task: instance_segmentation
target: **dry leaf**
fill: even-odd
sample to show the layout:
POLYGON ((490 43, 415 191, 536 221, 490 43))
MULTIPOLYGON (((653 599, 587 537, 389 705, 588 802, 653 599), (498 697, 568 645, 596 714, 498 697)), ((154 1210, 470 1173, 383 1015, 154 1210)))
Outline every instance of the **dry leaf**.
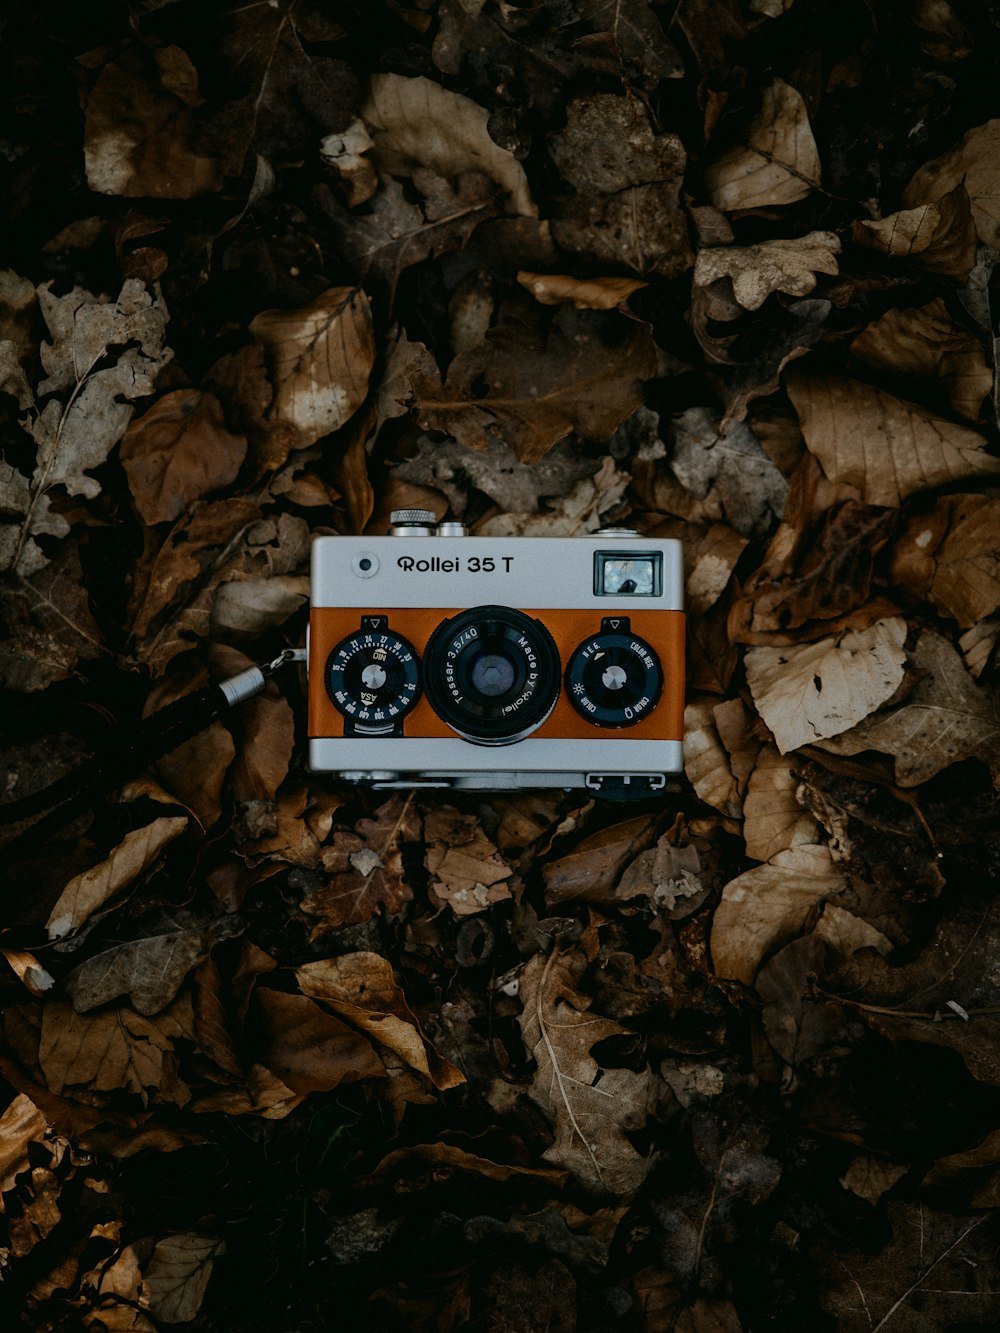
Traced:
POLYGON ((180 835, 188 825, 187 817, 161 817, 145 827, 131 831, 102 863, 74 877, 65 887, 50 914, 46 926, 49 940, 62 939, 74 933, 97 911, 148 870, 166 846, 180 835))
POLYGON ((717 733, 714 714, 714 700, 706 698, 692 701, 686 705, 684 717, 684 770, 700 799, 730 818, 739 819, 742 815, 742 804, 736 779, 730 766, 729 756, 717 733))
POLYGON ((587 1011, 588 1001, 576 988, 579 960, 555 950, 548 958, 538 954, 530 960, 520 980, 519 995, 524 1010, 518 1019, 525 1047, 537 1065, 529 1094, 555 1125, 556 1139, 543 1155, 545 1159, 570 1170, 584 1186, 621 1195, 631 1194, 642 1182, 653 1162, 635 1150, 624 1131, 642 1128, 650 1109, 654 1083, 648 1068, 639 1074, 628 1069, 602 1067, 590 1052, 595 1043, 625 1032, 617 1023, 587 1011))
POLYGON ((964 185, 969 197, 977 234, 982 245, 998 248, 1000 242, 1000 120, 993 120, 968 131, 953 149, 918 170, 902 194, 902 202, 907 209, 939 201, 960 184, 964 185))
POLYGON ((80 662, 97 660, 106 654, 101 630, 92 617, 77 544, 66 542, 46 566, 29 579, 20 578, 7 589, 0 610, 5 637, 0 642, 0 681, 6 688, 20 692, 35 692, 74 674, 80 662))
POLYGON ((893 950, 893 944, 883 933, 859 917, 831 903, 825 903, 820 918, 813 932, 813 936, 833 949, 844 958, 849 958, 860 949, 873 948, 883 955, 887 955, 893 950))
POLYGON ((486 836, 475 815, 463 815, 452 807, 445 805, 431 810, 425 818, 424 837, 426 845, 425 864, 432 877, 431 890, 439 902, 449 904, 457 917, 482 912, 492 903, 511 898, 511 891, 506 881, 513 872, 500 856, 496 847, 486 836))
POLYGON ((841 1186, 873 1205, 899 1180, 907 1173, 908 1167, 897 1165, 868 1153, 860 1153, 853 1158, 846 1172, 840 1179, 841 1186))
POLYGON ((929 271, 966 280, 975 264, 977 240, 969 196, 963 182, 959 181, 955 187, 934 202, 898 212, 878 220, 860 220, 853 223, 852 240, 889 256, 903 258, 911 257, 929 271))
POLYGON ((808 448, 820 461, 828 478, 858 487, 869 505, 896 506, 910 494, 968 477, 994 475, 1000 471, 1000 460, 987 454, 982 436, 877 388, 853 380, 792 372, 788 377, 788 392, 798 413, 808 448))
POLYGON ((693 280, 697 286, 706 286, 724 277, 730 277, 735 300, 746 310, 757 310, 772 293, 780 292, 803 297, 816 288, 816 273, 836 275, 839 271, 836 257, 842 247, 835 233, 814 231, 798 239, 768 241, 747 247, 716 247, 698 250, 693 280))
POLYGON ((17 521, 0 526, 0 567, 28 577, 44 566, 48 559, 35 540, 36 535, 64 537, 70 524, 50 507, 53 495, 61 486, 68 494, 92 498, 100 494, 100 484, 88 472, 104 463, 130 422, 134 409, 131 402, 152 392, 156 374, 173 354, 163 348, 166 313, 136 279, 125 281, 117 301, 105 302, 78 288, 61 297, 53 296, 48 283, 38 289, 39 302, 52 342, 41 344, 41 362, 48 376, 32 390, 17 360, 17 350, 13 342, 0 343, 0 388, 15 395, 28 414, 21 423, 36 444, 35 465, 31 480, 11 466, 0 465, 0 513, 17 521))
POLYGON ((36 956, 28 951, 8 948, 0 948, 0 952, 11 968, 32 995, 41 998, 55 986, 55 979, 39 962, 36 956))
POLYGON ((48 1120, 26 1095, 21 1094, 14 1098, 0 1117, 0 1196, 13 1188, 19 1174, 30 1169, 29 1145, 41 1143, 45 1139, 49 1129, 48 1120))
POLYGON ((375 1041, 394 1052, 410 1067, 425 1075, 440 1089, 452 1088, 465 1081, 462 1073, 438 1054, 426 1037, 394 978, 391 965, 378 954, 360 952, 306 964, 296 971, 296 978, 304 993, 323 1002, 375 1041))
POLYGON ((224 184, 218 160, 200 154, 191 147, 196 110, 203 100, 199 94, 197 71, 184 51, 175 45, 149 49, 135 43, 104 67, 85 101, 84 153, 88 187, 99 193, 118 196, 186 199, 217 190, 224 184))
POLYGON ((743 806, 744 823, 743 828, 747 856, 754 860, 769 861, 780 852, 799 845, 818 842, 818 822, 795 799, 799 783, 793 772, 792 762, 781 755, 775 747, 769 745, 762 748, 750 778, 743 806))
POLYGON ((422 167, 450 180, 468 172, 478 172, 495 181, 509 198, 511 211, 526 216, 537 216, 523 168, 513 154, 495 144, 487 129, 489 112, 475 102, 423 77, 408 78, 395 74, 375 74, 371 80, 368 99, 361 113, 371 130, 375 145, 373 156, 381 170, 394 175, 410 176, 422 167))
POLYGON ((725 518, 742 536, 762 535, 770 529, 783 508, 788 487, 784 477, 764 453, 749 427, 736 421, 722 426, 710 408, 693 406, 673 420, 674 447, 669 466, 683 487, 701 502, 699 518, 725 518))
POLYGON ((928 514, 913 516, 893 548, 890 575, 895 585, 904 587, 923 599, 930 600, 942 614, 952 617, 964 630, 1000 608, 1000 497, 976 494, 943 496, 928 514))
POLYGON ((604 456, 596 474, 581 479, 553 506, 544 508, 540 513, 525 513, 509 512, 496 514, 477 523, 473 530, 476 536, 508 537, 512 536, 539 537, 574 536, 594 532, 603 525, 603 515, 613 511, 622 501, 630 480, 627 474, 619 472, 611 456, 604 456))
POLYGON ((87 958, 67 975, 63 984, 76 1012, 83 1013, 123 996, 128 996, 137 1012, 146 1016, 157 1014, 173 1000, 189 972, 206 953, 211 943, 208 933, 179 926, 169 926, 160 933, 154 930, 138 939, 115 944, 87 958))
POLYGON ((147 525, 176 520, 193 502, 211 492, 228 486, 234 481, 246 455, 246 439, 228 432, 219 402, 214 396, 192 389, 181 389, 165 395, 127 429, 120 448, 120 456, 136 506, 147 525))
POLYGON ((43 1005, 38 1060, 50 1092, 71 1097, 81 1090, 102 1094, 125 1092, 143 1099, 168 1100, 183 1105, 189 1100, 190 1092, 178 1075, 171 1038, 184 1033, 167 1011, 154 1022, 121 1005, 87 1015, 75 1013, 71 1005, 52 998, 43 1005))
POLYGON ((849 732, 824 742, 824 747, 836 753, 852 755, 871 748, 894 756, 896 779, 901 787, 917 786, 950 765, 974 756, 988 766, 996 779, 1000 774, 1000 698, 995 687, 978 687, 966 669, 959 654, 945 638, 930 630, 923 631, 911 656, 911 665, 919 674, 916 686, 901 705, 866 719, 849 732))
POLYGON ((869 366, 923 381, 936 378, 948 396, 952 410, 969 421, 980 419, 983 398, 993 390, 993 368, 987 364, 981 340, 952 319, 941 297, 924 306, 906 309, 892 309, 861 332, 851 345, 851 354, 869 366))
POLYGON ((748 538, 739 534, 726 523, 712 523, 702 534, 686 532, 688 539, 685 549, 685 603, 689 616, 704 614, 715 604, 725 591, 735 568, 748 543, 748 538))
POLYGON ((485 448, 493 437, 507 441, 525 464, 539 461, 558 441, 573 431, 590 440, 605 441, 641 401, 641 382, 656 374, 656 357, 648 327, 616 312, 576 311, 562 304, 551 318, 537 307, 508 303, 482 346, 454 357, 444 384, 428 355, 413 385, 420 426, 450 435, 469 448, 485 448))
POLYGON ((645 288, 648 284, 638 280, 612 277, 583 279, 562 275, 550 275, 521 271, 517 275, 517 280, 542 305, 555 305, 568 302, 578 309, 610 310, 619 307, 636 291, 645 288))
POLYGON ((336 172, 347 191, 347 205, 353 208, 371 198, 378 186, 378 174, 371 160, 367 155, 375 145, 361 119, 355 119, 345 130, 324 137, 320 145, 321 159, 336 172))
POLYGON ((801 931, 812 909, 826 898, 843 890, 845 886, 844 876, 835 869, 827 846, 803 844, 781 852, 771 862, 746 871, 726 885, 712 921, 711 942, 712 961, 716 975, 751 983, 764 956, 776 945, 801 931))
POLYGON ((964 658, 967 669, 974 679, 978 680, 990 664, 1000 639, 1000 616, 990 616, 973 626, 960 637, 958 642, 964 658))
POLYGON ((748 650, 745 659, 747 678, 756 708, 769 727, 782 754, 848 730, 888 700, 902 682, 905 659, 903 645, 907 635, 907 624, 900 616, 878 621, 867 630, 847 632, 812 643, 777 648, 759 647, 748 650))
POLYGON ((376 353, 368 298, 360 288, 334 287, 321 294, 310 305, 298 310, 267 310, 253 318, 249 330, 267 352, 274 388, 274 398, 269 411, 269 419, 292 427, 299 447, 306 447, 345 424, 364 402, 376 353))
POLYGON ((255 1059, 263 1064, 289 1088, 299 1094, 333 1089, 341 1083, 385 1076, 382 1062, 366 1038, 306 996, 257 987, 254 992, 247 1030, 253 1035, 255 1059))
POLYGON ((820 183, 820 162, 803 99, 795 89, 779 78, 764 90, 760 112, 749 128, 745 145, 732 148, 705 168, 705 179, 712 205, 723 211, 791 204, 803 198, 820 183))
POLYGON ((220 1240, 191 1233, 170 1236, 158 1241, 143 1272, 142 1288, 146 1303, 154 1317, 168 1324, 186 1323, 194 1319, 199 1312, 210 1277, 215 1257, 224 1252, 226 1248, 220 1240))
POLYGON ((591 902, 614 901, 614 891, 626 866, 637 854, 650 846, 655 838, 654 820, 647 814, 609 827, 579 842, 572 852, 555 860, 550 860, 543 868, 547 903, 551 906, 560 906, 575 902, 591 902))

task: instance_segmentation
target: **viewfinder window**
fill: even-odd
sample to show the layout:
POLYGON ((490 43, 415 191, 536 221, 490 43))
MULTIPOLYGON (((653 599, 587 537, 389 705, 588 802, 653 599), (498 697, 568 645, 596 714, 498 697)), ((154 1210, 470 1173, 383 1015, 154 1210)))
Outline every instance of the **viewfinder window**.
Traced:
POLYGON ((619 551, 607 552, 595 552, 594 591, 596 596, 634 597, 657 597, 662 595, 662 552, 640 552, 625 554, 619 551))

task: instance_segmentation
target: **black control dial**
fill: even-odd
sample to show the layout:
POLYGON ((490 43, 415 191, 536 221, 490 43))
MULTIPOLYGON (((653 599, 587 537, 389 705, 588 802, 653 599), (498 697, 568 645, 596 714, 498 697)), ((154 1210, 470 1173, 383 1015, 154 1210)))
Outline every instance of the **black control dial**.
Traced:
POLYGON ((663 687, 663 673, 658 657, 649 644, 630 631, 629 617, 603 618, 600 632, 579 645, 570 659, 566 673, 567 696, 579 714, 597 726, 612 728, 622 728, 635 725, 649 715, 658 702, 663 687))
POLYGON ((386 616, 363 617, 360 629, 343 639, 332 651, 326 663, 325 680, 327 690, 334 705, 347 719, 349 728, 375 733, 393 731, 398 723, 412 710, 420 695, 418 658, 413 648, 404 637, 387 629, 386 616))

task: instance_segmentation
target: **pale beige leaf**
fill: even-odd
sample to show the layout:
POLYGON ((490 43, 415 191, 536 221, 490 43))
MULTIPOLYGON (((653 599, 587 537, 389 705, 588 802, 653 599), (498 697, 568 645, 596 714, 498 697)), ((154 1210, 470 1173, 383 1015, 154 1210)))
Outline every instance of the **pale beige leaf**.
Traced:
POLYGON ((861 918, 831 903, 827 903, 812 934, 845 958, 849 958, 860 949, 873 948, 883 955, 889 954, 893 947, 892 942, 880 931, 861 918))
POLYGON ((870 505, 897 506, 912 493, 966 478, 1000 474, 1000 460, 987 453, 982 435, 953 423, 921 407, 859 381, 792 372, 788 377, 787 390, 799 415, 808 449, 818 458, 828 479, 856 486, 870 505))
POLYGON ((506 882, 513 872, 484 833, 476 816, 462 814, 454 808, 446 805, 430 810, 425 821, 425 864, 432 877, 431 890, 438 900, 449 905, 458 917, 484 911, 491 903, 511 898, 511 891, 506 882))
POLYGON ((906 620, 891 616, 862 631, 851 630, 813 642, 782 647, 755 647, 746 651, 746 676, 756 707, 770 729, 782 754, 848 730, 888 700, 902 681, 905 659, 906 620))
POLYGON ((329 135, 323 139, 320 145, 320 153, 324 162, 337 172, 348 193, 347 206, 353 208, 371 198, 378 186, 378 175, 371 158, 367 155, 374 147, 374 142, 369 135, 363 121, 355 119, 346 129, 329 135))
POLYGON ((967 671, 958 652, 941 635, 926 629, 922 634, 911 657, 911 665, 919 675, 917 685, 900 706, 867 719, 852 730, 824 743, 824 747, 840 754, 854 754, 871 749, 894 755, 897 782, 903 787, 919 786, 947 766, 975 756, 990 768, 996 780, 1000 775, 1000 694, 996 687, 979 687, 967 671))
POLYGON ((719 738, 714 719, 714 701, 710 699, 698 699, 686 704, 684 720, 684 762, 685 772, 700 799, 731 818, 741 818, 742 808, 736 780, 731 769, 728 754, 719 738))
POLYGON ((762 960, 773 946, 788 939, 800 931, 813 907, 845 887, 844 877, 836 871, 826 845, 801 845, 779 853, 773 861, 745 872, 727 884, 713 918, 711 934, 711 952, 716 975, 751 983, 762 960))
POLYGON ((836 256, 842 249, 838 237, 832 232, 815 231, 796 239, 768 241, 745 247, 715 247, 699 250, 696 260, 694 278, 696 286, 706 286, 724 277, 730 277, 736 301, 746 310, 757 310, 774 291, 802 297, 815 289, 817 273, 836 275, 839 271, 836 256))
POLYGON ((306 603, 309 591, 309 578, 304 575, 277 575, 260 581, 236 579, 221 583, 212 602, 210 617, 210 631, 215 636, 240 640, 257 637, 266 631, 281 625, 306 603))
POLYGON ((979 420, 984 397, 993 389, 993 368, 987 363, 981 339, 953 320, 943 300, 939 296, 926 305, 904 309, 893 308, 861 332, 851 345, 851 354, 874 369, 914 377, 939 380, 955 413, 971 421, 979 420))
POLYGON ((104 862, 76 876, 67 884, 51 912, 46 926, 50 940, 62 939, 77 930, 95 912, 146 871, 154 862, 165 847, 182 833, 188 824, 187 817, 160 817, 151 824, 129 833, 104 862))
POLYGON ((142 1289, 150 1310, 154 1317, 167 1324, 188 1323, 198 1314, 211 1275, 214 1257, 224 1252, 225 1247, 219 1239, 189 1232, 164 1238, 157 1243, 143 1274, 142 1289))
POLYGON ((412 175, 421 168, 428 168, 440 176, 450 179, 474 171, 493 179, 510 198, 511 211, 530 217, 537 216, 524 170, 513 154, 495 144, 488 131, 489 112, 477 103, 424 77, 410 78, 395 74, 376 74, 371 81, 368 99, 361 112, 373 135, 375 160, 382 170, 395 175, 412 175))
POLYGON ((799 845, 817 842, 818 822, 795 800, 798 781, 794 775, 792 762, 781 755, 775 747, 768 745, 761 750, 754 770, 750 777, 744 804, 744 834, 747 856, 754 860, 769 861, 780 852, 799 845))
POLYGON ((966 280, 975 263, 977 243, 976 230, 968 194, 960 180, 953 189, 934 202, 900 211, 878 220, 861 220, 853 223, 852 240, 889 256, 901 258, 911 257, 929 271, 966 280))
POLYGON ((748 539, 724 523, 712 523, 701 538, 695 537, 685 545, 685 604, 689 614, 701 614, 710 609, 723 594, 742 553, 748 544, 748 539))
POLYGON ((267 351, 275 392, 268 418, 293 428, 299 447, 305 447, 342 426, 358 410, 366 396, 375 353, 371 314, 367 295, 359 288, 337 287, 328 289, 306 307, 292 310, 265 310, 250 323, 251 334, 267 351))
POLYGON ((28 1153, 29 1144, 42 1142, 49 1127, 46 1118, 26 1095, 22 1094, 14 1098, 0 1118, 0 1195, 13 1187, 18 1174, 29 1169, 31 1165, 28 1153))
POLYGON ((564 275, 553 275, 522 271, 517 274, 517 281, 529 291, 536 300, 545 305, 555 305, 565 302, 571 303, 578 309, 593 309, 606 310, 618 307, 636 291, 645 288, 648 284, 639 280, 616 277, 582 279, 564 275))
POLYGON ((907 209, 939 200, 962 182, 969 196, 977 233, 982 244, 996 248, 1000 245, 1000 119, 995 119, 972 129, 948 152, 918 170, 904 191, 901 200, 907 209))
POLYGON ((764 92, 760 111, 749 130, 745 146, 732 147, 704 170, 711 204, 722 211, 789 204, 805 197, 820 181, 820 162, 804 101, 799 93, 781 79, 776 79, 764 92))
POLYGON ((960 637, 959 643, 968 671, 973 678, 978 680, 989 665, 1000 640, 1000 615, 992 615, 975 624, 960 637))

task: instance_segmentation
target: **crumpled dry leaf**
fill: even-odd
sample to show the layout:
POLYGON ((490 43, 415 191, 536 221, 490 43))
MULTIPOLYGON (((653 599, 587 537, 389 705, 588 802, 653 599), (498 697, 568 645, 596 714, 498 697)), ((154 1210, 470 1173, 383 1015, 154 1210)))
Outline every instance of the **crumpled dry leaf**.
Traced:
POLYGON ((192 1233, 182 1233, 159 1240, 143 1272, 142 1289, 146 1304, 154 1317, 168 1324, 186 1323, 194 1319, 199 1312, 212 1272, 214 1259, 226 1250, 221 1240, 192 1233))
POLYGON ((121 444, 120 456, 136 506, 147 525, 176 520, 194 501, 213 491, 227 487, 234 481, 246 455, 247 443, 244 437, 232 434, 226 429, 220 402, 212 395, 188 388, 168 393, 128 426, 121 444))
POLYGON ((361 119, 355 119, 345 130, 326 136, 321 142, 320 151, 321 159, 335 171, 346 190, 348 207, 353 208, 369 200, 378 187, 378 174, 371 159, 367 155, 375 145, 361 119))
POLYGON ((546 506, 540 513, 503 512, 489 516, 475 525, 474 535, 501 537, 518 536, 533 537, 575 536, 593 532, 604 525, 602 516, 614 510, 623 501, 630 479, 628 474, 619 472, 612 457, 604 456, 595 474, 580 479, 554 504, 546 506))
POLYGON ((867 1153, 859 1153, 852 1160, 847 1170, 839 1183, 846 1189, 873 1205, 900 1179, 907 1173, 908 1167, 894 1164, 886 1159, 867 1153))
POLYGON ((755 705, 770 729, 781 754, 849 730, 890 698, 902 681, 906 657, 903 646, 909 628, 901 616, 880 620, 864 631, 849 631, 808 644, 749 648, 745 657, 747 679, 755 705))
POLYGON ((745 247, 713 247, 700 249, 695 262, 694 280, 695 286, 705 286, 724 277, 730 278, 735 299, 745 310, 757 310, 772 293, 779 292, 802 297, 815 289, 817 273, 836 275, 839 271, 836 256, 842 248, 835 233, 815 231, 796 239, 768 241, 745 247))
POLYGON ((750 777, 743 805, 744 822, 743 827, 747 856, 754 860, 769 861, 780 852, 799 845, 818 842, 819 826, 815 818, 797 802, 796 797, 798 781, 793 772, 792 762, 781 755, 775 747, 768 745, 760 750, 754 770, 750 777))
POLYGON ((763 1005, 761 1019, 764 1032, 770 1044, 788 1066, 795 1067, 810 1059, 835 1041, 842 1029, 841 1016, 822 1000, 809 995, 809 978, 822 971, 824 956, 823 945, 814 935, 796 939, 782 948, 762 966, 756 978, 755 989, 763 1005))
POLYGON ((536 306, 507 303, 483 345, 454 357, 443 384, 429 353, 413 383, 420 426, 444 432, 470 448, 484 448, 492 437, 508 441, 523 463, 534 463, 543 457, 554 444, 574 430, 585 439, 605 441, 641 401, 641 382, 656 374, 656 356, 648 327, 616 312, 576 311, 563 304, 551 317, 536 306))
POLYGON ((359 952, 305 964, 296 971, 296 978, 304 993, 328 1006, 375 1041, 394 1052, 410 1067, 425 1075, 440 1089, 451 1088, 465 1081, 464 1075, 437 1053, 423 1032, 418 1019, 409 1007, 387 960, 374 953, 359 952))
POLYGON ((0 642, 0 684, 17 692, 34 692, 73 675, 80 662, 96 660, 106 653, 102 632, 92 616, 78 548, 75 543, 65 542, 47 565, 28 579, 21 578, 7 590, 0 608, 0 620, 5 636, 0 642))
POLYGON ((584 1186, 626 1196, 640 1186, 653 1162, 636 1151, 624 1132, 642 1127, 651 1108, 655 1085, 649 1068, 639 1073, 627 1069, 602 1067, 590 1052, 595 1043, 627 1031, 616 1023, 588 1011, 589 1000, 578 991, 577 982, 583 960, 578 953, 567 955, 556 949, 547 958, 538 954, 529 961, 520 979, 519 996, 524 1008, 518 1019, 524 1044, 537 1065, 529 1094, 556 1126, 556 1139, 543 1155, 545 1159, 570 1170, 584 1186))
POLYGON ((55 979, 41 964, 35 955, 28 951, 3 947, 0 953, 31 994, 37 997, 42 997, 55 986, 55 979))
POLYGON ((424 833, 426 846, 425 863, 432 877, 430 890, 440 903, 448 903, 458 917, 484 911, 491 903, 511 898, 508 880, 513 872, 500 856, 496 847, 486 836, 478 819, 473 815, 463 815, 453 807, 445 805, 433 809, 426 815, 424 833))
POLYGON ((116 301, 105 302, 78 288, 61 297, 53 296, 48 283, 38 289, 39 303, 52 341, 41 345, 41 362, 48 376, 32 390, 17 360, 17 349, 12 342, 0 343, 0 386, 17 397, 20 407, 29 411, 22 424, 36 443, 36 463, 30 480, 14 468, 0 465, 0 513, 17 521, 0 526, 0 567, 29 577, 48 562, 35 536, 65 537, 70 524, 50 507, 54 491, 61 486, 69 495, 98 496, 101 486, 88 472, 104 463, 131 420, 134 400, 153 392, 155 375, 173 354, 163 346, 166 315, 161 304, 150 296, 141 282, 127 279, 116 301))
POLYGON ((973 476, 989 476, 1000 472, 1000 460, 986 453, 984 439, 979 434, 877 388, 847 378, 818 376, 795 371, 788 375, 787 390, 798 413, 808 448, 819 459, 828 478, 858 487, 869 505, 898 506, 906 497, 918 491, 973 476))
POLYGON ((978 237, 983 245, 998 248, 1000 240, 1000 120, 992 120, 967 132, 954 148, 917 171, 903 192, 902 199, 905 208, 911 209, 938 201, 962 183, 968 194, 978 237))
POLYGON ((712 921, 711 944, 712 961, 717 975, 751 984, 763 958, 777 944, 802 930, 812 909, 825 899, 845 889, 845 879, 835 866, 825 845, 803 844, 778 853, 771 862, 744 872, 726 885, 712 921))
POLYGON ((733 820, 742 817, 742 805, 738 784, 730 766, 729 756, 718 735, 714 718, 715 699, 705 698, 693 700, 686 705, 684 717, 684 762, 685 772, 699 798, 733 820))
POLYGON ((893 547, 890 569, 891 581, 932 602, 940 612, 955 619, 964 630, 1000 608, 1000 497, 992 495, 960 494, 941 497, 929 513, 912 517, 893 547))
POLYGON ((184 1106, 191 1094, 178 1073, 172 1038, 190 1035, 168 1009, 152 1021, 121 1004, 90 1014, 77 1014, 69 1003, 52 998, 43 1005, 38 1060, 48 1089, 56 1094, 74 1097, 82 1093, 111 1094, 125 1092, 147 1100, 174 1102, 184 1106))
MULTIPOLYGON (((289 993, 258 986, 253 993, 247 1029, 252 1036, 255 1060, 261 1063, 289 1089, 298 1094, 331 1090, 341 1083, 385 1076, 385 1068, 367 1038, 304 995, 289 993)), ((281 1105, 285 1099, 278 1088, 277 1108, 282 1116, 288 1112, 281 1105)))
POLYGON ((253 318, 249 331, 267 351, 275 392, 268 416, 292 428, 299 447, 306 447, 345 424, 364 402, 375 354, 370 305, 361 288, 333 287, 299 310, 267 310, 253 318))
POLYGON ((348 923, 369 921, 383 907, 389 915, 398 914, 404 904, 412 899, 412 891, 404 875, 401 846, 419 837, 420 823, 411 794, 394 795, 368 819, 359 820, 354 833, 336 832, 331 845, 323 847, 322 864, 329 877, 326 885, 302 900, 302 911, 319 919, 312 932, 312 939, 320 938, 348 923))
POLYGON ((547 903, 552 906, 584 901, 593 902, 614 901, 614 891, 626 866, 637 854, 650 846, 655 839, 655 821, 650 815, 643 815, 603 829, 578 843, 570 853, 547 863, 543 869, 547 903))
POLYGON ((859 220, 853 224, 852 239, 856 244, 865 245, 891 257, 912 258, 928 271, 966 280, 976 261, 977 238, 970 200, 964 182, 960 180, 954 188, 933 202, 898 212, 878 220, 859 220))
POLYGON ((159 857, 162 850, 185 830, 189 821, 182 817, 160 817, 147 826, 130 831, 101 864, 73 877, 66 886, 51 911, 46 926, 49 940, 63 939, 75 932, 97 911, 143 874, 159 857))
POLYGON ((812 935, 845 958, 849 958, 860 949, 875 948, 881 955, 887 955, 893 950, 893 945, 886 935, 863 919, 829 902, 824 905, 818 922, 812 935))
POLYGON ((563 275, 533 273, 521 270, 517 275, 517 280, 542 305, 555 305, 568 302, 578 309, 592 309, 607 310, 616 308, 628 299, 635 291, 643 289, 647 284, 638 280, 612 277, 584 279, 563 275))
POLYGON ((745 146, 732 147, 705 168, 705 181, 712 204, 721 211, 785 205, 803 198, 820 183, 820 161, 804 102, 798 91, 779 78, 764 90, 760 111, 747 132, 745 146))
POLYGON ((490 113, 475 102, 423 77, 409 78, 395 74, 375 74, 361 114, 372 131, 375 144, 373 155, 382 171, 407 177, 423 166, 449 179, 473 171, 489 176, 508 195, 512 212, 531 217, 537 216, 524 170, 513 154, 495 144, 486 128, 490 113))
POLYGON ((571 100, 566 110, 566 126, 549 135, 549 151, 563 179, 574 190, 559 206, 552 223, 552 234, 561 249, 610 266, 624 263, 641 275, 676 276, 691 266, 691 256, 686 219, 678 201, 687 157, 680 139, 673 133, 654 134, 643 102, 635 97, 601 92, 571 100))
POLYGON ((850 731, 824 741, 824 748, 849 756, 871 748, 894 756, 896 779, 901 787, 917 786, 950 765, 973 756, 979 758, 997 778, 1000 773, 1000 695, 995 687, 978 687, 966 669, 959 654, 944 637, 926 628, 921 634, 909 662, 919 675, 914 689, 899 706, 865 719, 850 731))
POLYGON ((786 480, 763 451, 749 427, 737 421, 721 427, 711 409, 704 407, 692 407, 673 420, 674 447, 669 466, 683 487, 702 502, 699 518, 724 518, 743 536, 762 535, 768 531, 783 509, 788 487, 786 480))
POLYGON ((187 199, 222 188, 223 178, 218 159, 198 153, 191 145, 197 110, 204 100, 199 94, 197 71, 186 53, 176 45, 149 49, 135 43, 106 65, 85 100, 84 149, 87 182, 91 190, 107 195, 169 199, 187 199))
POLYGON ((1000 639, 1000 616, 995 615, 986 618, 960 636, 958 643, 963 655, 967 669, 972 677, 978 680, 990 664, 1000 639))
POLYGON ((48 1133, 49 1127, 48 1120, 26 1094, 18 1094, 0 1116, 0 1197, 14 1187, 18 1175, 30 1169, 29 1145, 42 1142, 48 1133))
MULTIPOLYGON (((222 814, 222 792, 227 772, 236 752, 232 734, 221 720, 217 720, 182 744, 170 750, 157 761, 153 771, 165 790, 191 811, 205 830, 214 827, 222 814)), ((209 682, 205 670, 196 665, 154 685, 147 696, 143 712, 144 719, 194 690, 205 687, 209 682)))
POLYGON ((979 421, 984 397, 992 392, 994 379, 992 366, 988 366, 981 339, 952 319, 943 300, 939 297, 926 305, 905 310, 893 309, 865 328, 850 345, 852 355, 871 367, 911 377, 918 381, 939 380, 955 413, 971 421, 979 421))

